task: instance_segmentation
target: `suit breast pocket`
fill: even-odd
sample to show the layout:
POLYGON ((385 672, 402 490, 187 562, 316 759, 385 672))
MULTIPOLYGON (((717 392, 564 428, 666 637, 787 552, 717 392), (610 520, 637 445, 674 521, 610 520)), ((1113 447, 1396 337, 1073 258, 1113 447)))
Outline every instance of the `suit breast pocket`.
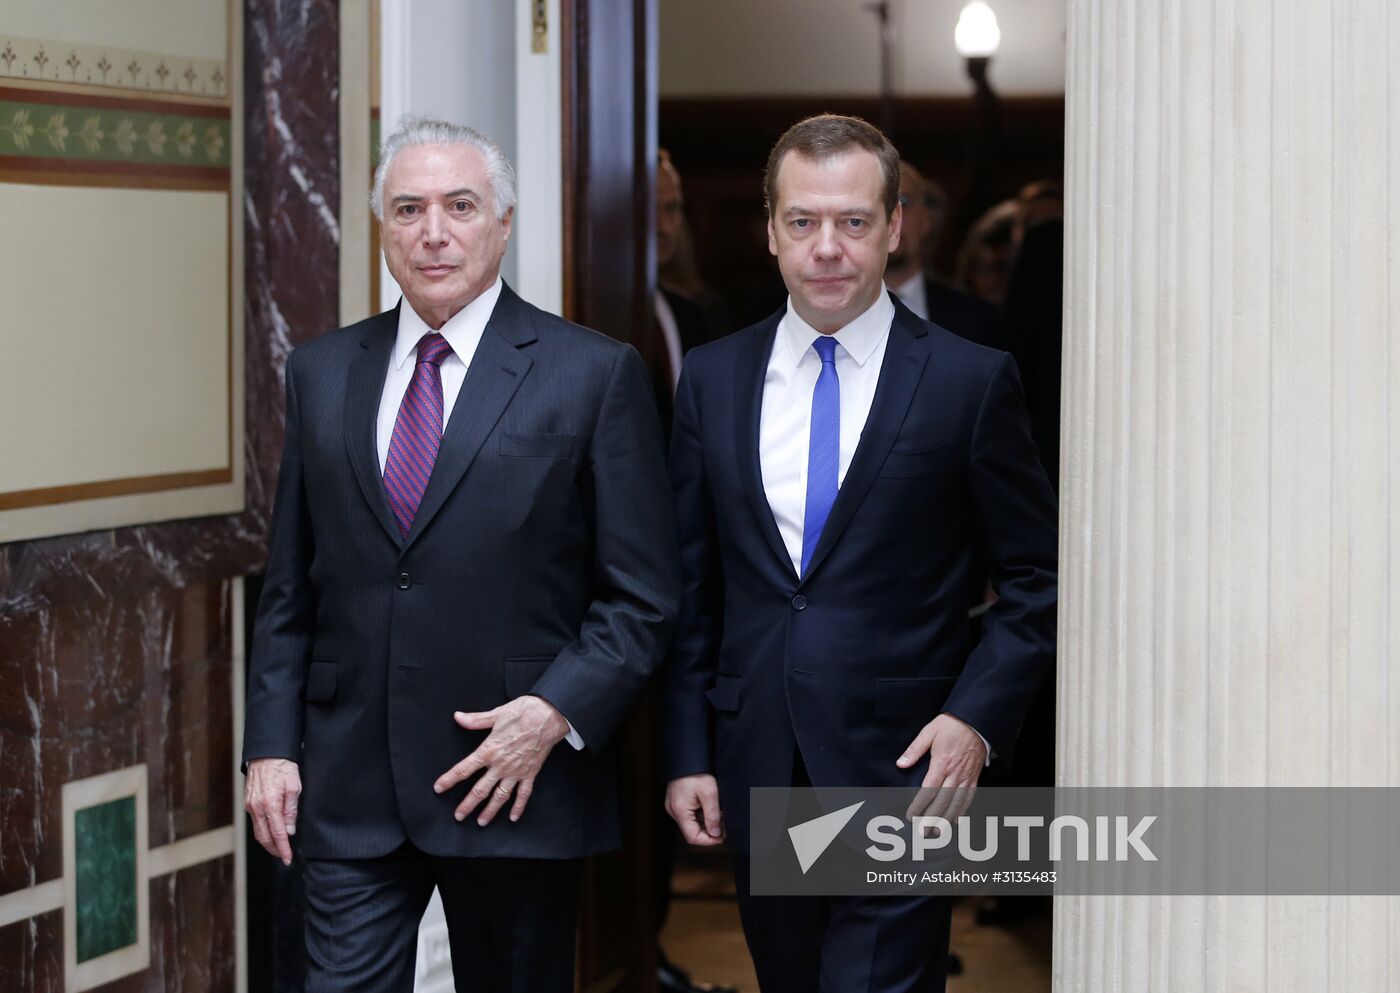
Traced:
POLYGON ((575 435, 559 433, 531 433, 501 432, 498 453, 505 457, 532 458, 567 458, 572 455, 575 442, 575 435))
POLYGON ((936 445, 913 450, 897 448, 891 449, 877 475, 883 478, 923 478, 937 475, 952 466, 956 450, 955 442, 951 440, 936 445))

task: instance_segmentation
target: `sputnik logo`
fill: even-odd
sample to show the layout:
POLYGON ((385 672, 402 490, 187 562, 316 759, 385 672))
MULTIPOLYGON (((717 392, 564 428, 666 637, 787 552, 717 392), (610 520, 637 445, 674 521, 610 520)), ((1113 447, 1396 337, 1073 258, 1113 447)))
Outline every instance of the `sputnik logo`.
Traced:
POLYGON ((827 849, 863 805, 865 800, 788 828, 788 833, 804 876, 811 867, 827 849))

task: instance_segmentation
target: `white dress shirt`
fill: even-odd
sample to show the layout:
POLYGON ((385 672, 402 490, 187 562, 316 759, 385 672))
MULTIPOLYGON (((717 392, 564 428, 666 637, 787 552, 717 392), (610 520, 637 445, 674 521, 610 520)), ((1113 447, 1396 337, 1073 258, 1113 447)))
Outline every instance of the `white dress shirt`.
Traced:
MULTIPOLYGON (((443 427, 445 431, 467 372, 501 292, 502 282, 499 276, 494 284, 447 321, 438 331, 453 349, 441 362, 440 371, 443 393, 443 427)), ((433 331, 407 301, 403 300, 400 305, 396 340, 390 358, 377 416, 377 446, 381 475, 385 468, 398 412, 416 369, 417 345, 422 338, 433 331)), ((578 751, 585 747, 582 738, 566 720, 568 732, 565 740, 578 751)))
MULTIPOLYGON (((443 392, 443 427, 445 431, 468 368, 501 292, 502 282, 499 276, 494 284, 446 322, 438 332, 446 339, 452 350, 441 363, 440 370, 443 392)), ((377 422, 377 449, 382 474, 386 464, 394 427, 403 398, 414 375, 418 342, 433 331, 405 299, 400 305, 397 333, 380 401, 377 422)))
POLYGON ((670 378, 671 396, 675 396, 682 366, 682 344, 678 326, 674 313, 662 291, 657 290, 654 295, 654 305, 659 328, 666 348, 670 378))
MULTIPOLYGON (((787 310, 779 324, 766 371, 760 417, 759 450, 763 488, 796 574, 801 571, 811 419, 812 396, 821 368, 821 360, 812 344, 821 335, 797 315, 789 298, 787 310)), ((836 339, 835 364, 839 382, 840 424, 838 487, 843 484, 873 402, 895 312, 888 294, 883 291, 871 307, 831 336, 836 339)), ((977 732, 986 749, 986 765, 991 761, 991 745, 977 732)))
POLYGON ((925 278, 922 272, 917 271, 910 278, 903 283, 890 288, 900 300, 907 307, 922 319, 928 320, 928 308, 925 278))
MULTIPOLYGON (((795 572, 800 574, 806 497, 812 398, 822 363, 812 344, 821 335, 797 315, 789 298, 787 311, 780 322, 765 375, 759 435, 760 463, 763 486, 795 572)), ((838 486, 842 484, 860 438, 873 400, 895 310, 887 294, 882 292, 873 306, 832 335, 836 340, 835 363, 839 383, 840 419, 838 486)))

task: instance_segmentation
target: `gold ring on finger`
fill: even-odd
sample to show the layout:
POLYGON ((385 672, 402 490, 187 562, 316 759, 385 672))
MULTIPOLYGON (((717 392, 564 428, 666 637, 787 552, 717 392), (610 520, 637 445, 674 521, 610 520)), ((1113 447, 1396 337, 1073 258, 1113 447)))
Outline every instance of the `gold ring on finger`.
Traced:
POLYGON ((512 787, 504 783, 498 783, 495 789, 496 795, 503 799, 509 798, 512 792, 512 787))

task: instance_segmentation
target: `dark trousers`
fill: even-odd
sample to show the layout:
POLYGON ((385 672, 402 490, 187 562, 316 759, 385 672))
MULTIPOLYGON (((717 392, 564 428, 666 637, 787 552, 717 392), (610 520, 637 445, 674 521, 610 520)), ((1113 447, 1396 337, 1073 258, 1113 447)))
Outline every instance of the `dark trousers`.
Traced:
POLYGON ((748 860, 736 858, 736 881, 742 924, 762 993, 944 993, 952 901, 945 897, 794 897, 749 895, 748 860))
MULTIPOLYGON (((742 924, 762 993, 944 993, 952 903, 950 897, 887 897, 751 896, 749 859, 735 858, 736 887, 742 924)), ((811 785, 799 752, 796 758, 792 786, 805 788, 811 785)))
POLYGON ((361 860, 309 860, 305 861, 307 976, 306 993, 412 993, 414 978, 418 927, 435 885, 440 890, 449 934, 455 989, 460 993, 572 993, 576 919, 581 867, 580 860, 432 857, 407 843, 386 858, 361 860))

